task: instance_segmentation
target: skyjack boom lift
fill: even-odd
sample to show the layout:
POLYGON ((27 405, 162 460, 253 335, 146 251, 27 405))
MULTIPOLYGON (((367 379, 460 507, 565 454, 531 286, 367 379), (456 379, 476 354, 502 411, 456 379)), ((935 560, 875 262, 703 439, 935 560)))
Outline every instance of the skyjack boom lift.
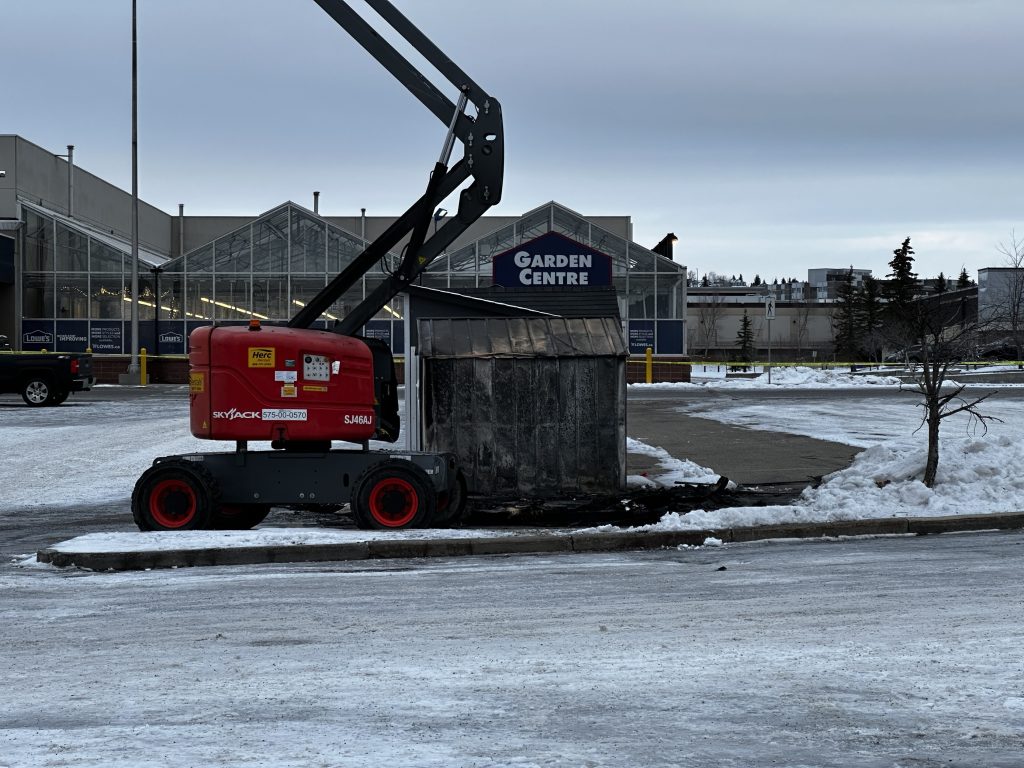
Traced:
POLYGON ((449 128, 424 194, 284 326, 262 326, 254 319, 249 327, 205 326, 190 334, 190 425, 196 438, 236 441, 236 451, 159 457, 137 482, 132 497, 133 518, 141 530, 250 528, 263 520, 272 506, 316 509, 337 508, 347 503, 361 527, 394 528, 443 525, 459 517, 465 502, 465 484, 454 455, 401 451, 369 451, 368 440, 397 441, 400 429, 394 362, 388 345, 356 335, 375 314, 416 279, 433 260, 501 198, 503 174, 503 128, 500 104, 462 71, 387 0, 364 1, 458 90, 457 105, 444 95, 343 0, 315 0, 319 5, 449 128), (406 236, 410 237, 396 269, 329 332, 309 327, 406 236), (459 189, 458 212, 430 235, 428 228, 435 208, 459 189), (362 450, 331 450, 332 439, 363 444, 362 450), (248 441, 270 441, 273 450, 248 451, 248 441), (463 145, 463 157, 449 167, 456 140, 463 145), (465 113, 471 103, 476 115, 465 113))

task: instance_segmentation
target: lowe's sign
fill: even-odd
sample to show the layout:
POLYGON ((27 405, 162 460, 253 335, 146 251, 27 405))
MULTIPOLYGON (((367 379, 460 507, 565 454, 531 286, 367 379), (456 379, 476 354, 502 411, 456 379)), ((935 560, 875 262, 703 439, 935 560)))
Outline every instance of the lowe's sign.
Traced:
POLYGON ((493 280, 495 285, 506 287, 545 286, 606 286, 611 284, 611 257, 556 233, 549 233, 495 256, 493 263, 493 280))

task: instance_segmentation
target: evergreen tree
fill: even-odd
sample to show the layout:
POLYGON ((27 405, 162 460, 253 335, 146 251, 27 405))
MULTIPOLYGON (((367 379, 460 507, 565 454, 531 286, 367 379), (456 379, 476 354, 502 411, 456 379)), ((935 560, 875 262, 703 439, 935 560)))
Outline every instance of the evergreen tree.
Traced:
POLYGON ((703 277, 701 279, 701 286, 704 287, 709 287, 710 284, 709 279, 707 273, 705 273, 703 277))
POLYGON ((962 289, 970 287, 972 284, 965 267, 962 267, 962 270, 956 284, 956 289, 962 289))
POLYGON ((887 275, 891 280, 888 291, 889 306, 893 314, 897 316, 901 315, 913 298, 917 284, 917 275, 912 271, 914 251, 911 246, 911 240, 908 236, 903 242, 901 247, 893 251, 894 256, 889 265, 892 271, 887 275))
POLYGON ((880 363, 883 347, 883 332, 885 306, 882 299, 880 284, 876 279, 869 275, 865 277, 857 296, 856 323, 860 332, 860 349, 867 354, 870 360, 880 363))
POLYGON ((949 287, 949 283, 945 277, 944 272, 940 271, 935 284, 937 293, 945 293, 949 287))
POLYGON ((741 320, 740 327, 737 337, 736 344, 739 348, 739 357, 742 362, 748 364, 753 361, 754 353, 754 335, 752 327, 752 322, 748 315, 746 309, 741 320))
POLYGON ((752 284, 754 286, 760 286, 762 283, 762 281, 759 275, 760 274, 755 274, 755 276, 754 280, 752 284))
POLYGON ((857 359, 859 350, 857 327, 857 305, 853 279, 853 272, 852 268, 844 274, 836 290, 836 299, 832 319, 835 348, 837 357, 841 360, 853 361, 857 359))

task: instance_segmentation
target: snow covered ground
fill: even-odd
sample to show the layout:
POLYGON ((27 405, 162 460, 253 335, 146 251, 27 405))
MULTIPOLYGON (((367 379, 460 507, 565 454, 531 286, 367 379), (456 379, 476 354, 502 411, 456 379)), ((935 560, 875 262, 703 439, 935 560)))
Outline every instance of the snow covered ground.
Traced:
MULTIPOLYGON (((1024 400, 999 398, 998 390, 1019 387, 1015 384, 984 384, 971 391, 978 395, 990 390, 997 393, 980 407, 983 413, 1001 419, 985 427, 965 413, 944 420, 940 432, 940 460, 936 486, 930 490, 922 482, 927 449, 927 431, 921 428, 920 398, 908 392, 903 398, 857 397, 857 393, 884 388, 898 390, 901 384, 896 377, 805 368, 785 368, 773 372, 771 385, 764 373, 754 379, 725 379, 717 375, 688 384, 632 385, 636 387, 680 391, 679 412, 754 429, 798 434, 864 448, 848 469, 827 476, 818 488, 807 490, 795 505, 758 508, 739 508, 666 515, 653 529, 715 528, 789 522, 826 521, 898 516, 936 516, 1024 511, 1024 477, 1018 469, 1024 465, 1024 400), (736 390, 786 389, 819 390, 826 396, 801 401, 798 408, 784 406, 775 399, 752 403, 747 399, 686 400, 685 392, 693 388, 736 390)), ((630 451, 660 452, 665 473, 652 479, 663 484, 679 481, 707 482, 707 472, 672 457, 659 448, 631 442, 630 451)))
MULTIPOLYGON (((895 537, 786 545, 763 543, 641 553, 189 569, 109 574, 0 564, 0 768, 167 768, 191 765, 221 768, 360 766, 503 768, 717 766, 987 768, 1019 768, 1024 750, 1024 611, 1019 596, 1024 536, 1010 533, 917 538, 895 537)), ((184 404, 159 398, 50 409, 5 408, 1 411, 0 528, 34 505, 126 504, 133 481, 155 455, 209 448, 188 436, 184 404), (120 429, 86 429, 98 414, 120 429)), ((830 405, 828 397, 800 403, 828 421, 870 423, 828 429, 868 443, 877 434, 875 463, 837 475, 841 488, 859 479, 879 491, 874 472, 900 477, 914 471, 918 441, 893 425, 893 400, 857 397, 851 388, 830 405)), ((1018 405, 996 399, 991 407, 1006 419, 986 436, 945 434, 964 454, 941 475, 948 487, 984 507, 983 467, 1001 484, 1017 456, 1018 405)), ((771 429, 804 429, 807 421, 776 405, 756 415, 744 399, 721 398, 714 407, 722 420, 754 419, 771 429)), ((629 449, 655 454, 668 476, 712 477, 714 471, 633 441, 629 449)), ((288 528, 235 534, 249 545, 301 535, 288 528)), ((893 480, 908 498, 890 500, 889 514, 912 503, 913 480, 893 480)), ((794 514, 826 515, 826 502, 815 495, 794 514)), ((854 496, 850 489, 835 491, 837 504, 854 496)), ((692 525, 689 514, 661 524, 692 525)), ((681 397, 680 409, 702 407, 681 397)))
MULTIPOLYGON (((938 482, 932 490, 921 483, 926 453, 925 430, 918 430, 920 412, 911 393, 898 398, 857 397, 857 393, 899 389, 899 380, 885 375, 866 375, 805 368, 774 370, 770 386, 766 374, 754 379, 697 378, 693 384, 632 385, 637 388, 679 390, 679 412, 749 428, 806 435, 864 448, 849 468, 829 476, 818 488, 807 490, 795 505, 669 513, 653 529, 707 529, 790 522, 831 521, 873 517, 957 515, 1023 511, 1024 503, 1024 400, 997 397, 1002 385, 984 385, 998 393, 983 405, 985 412, 1002 420, 990 424, 987 432, 963 414, 943 422, 938 482), (823 397, 800 401, 799 408, 746 398, 686 399, 687 389, 758 390, 768 388, 775 390, 820 391, 823 397)), ((186 402, 181 398, 150 398, 49 409, 6 408, 0 426, 0 440, 13 460, 0 463, 0 520, 5 510, 72 503, 123 502, 126 510, 134 482, 156 456, 215 449, 217 445, 191 437, 188 430, 186 402), (118 424, 118 429, 83 430, 83 424, 118 424)), ((186 536, 143 535, 132 532, 97 534, 63 545, 76 551, 167 547, 186 542, 192 547, 274 545, 284 540, 307 543, 366 540, 370 535, 359 531, 283 530, 266 527, 247 533, 195 532, 186 536)), ((656 457, 663 472, 651 478, 631 478, 632 484, 714 481, 718 473, 651 445, 629 438, 627 450, 656 457)), ((394 532, 388 536, 418 537, 443 534, 439 532, 394 532)), ((495 535, 494 531, 466 532, 461 535, 495 535)))

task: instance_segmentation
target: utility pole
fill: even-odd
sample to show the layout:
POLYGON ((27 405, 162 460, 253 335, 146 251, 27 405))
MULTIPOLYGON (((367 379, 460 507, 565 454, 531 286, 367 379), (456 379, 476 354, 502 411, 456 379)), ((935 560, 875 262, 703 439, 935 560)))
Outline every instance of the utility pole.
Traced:
POLYGON ((140 376, 138 356, 139 328, 139 310, 138 297, 139 287, 138 264, 139 239, 138 226, 138 195, 137 130, 138 126, 137 111, 137 0, 132 0, 132 81, 131 85, 132 97, 131 111, 132 121, 131 153, 132 171, 131 247, 132 276, 131 281, 131 303, 130 362, 124 383, 145 384, 139 380, 140 376))

